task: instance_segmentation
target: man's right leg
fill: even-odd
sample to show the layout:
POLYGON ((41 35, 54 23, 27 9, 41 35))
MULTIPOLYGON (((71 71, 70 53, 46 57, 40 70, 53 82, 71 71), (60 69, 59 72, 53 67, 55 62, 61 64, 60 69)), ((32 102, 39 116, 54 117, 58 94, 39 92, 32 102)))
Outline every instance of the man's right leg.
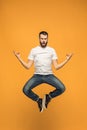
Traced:
POLYGON ((27 82, 24 86, 23 89, 24 94, 30 98, 34 101, 35 101, 39 104, 38 105, 39 108, 41 113, 43 111, 42 104, 42 99, 40 98, 39 97, 37 94, 32 91, 33 88, 42 83, 41 76, 39 76, 36 74, 32 76, 27 82))

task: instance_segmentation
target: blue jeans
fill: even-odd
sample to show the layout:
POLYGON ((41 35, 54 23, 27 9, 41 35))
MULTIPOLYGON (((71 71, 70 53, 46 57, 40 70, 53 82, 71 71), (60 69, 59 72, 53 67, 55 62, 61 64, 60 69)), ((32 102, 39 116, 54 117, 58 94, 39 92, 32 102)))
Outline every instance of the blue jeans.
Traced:
POLYGON ((27 82, 24 86, 23 89, 24 94, 30 98, 35 101, 38 101, 39 97, 36 93, 33 92, 32 89, 40 84, 45 83, 49 84, 50 85, 51 85, 56 88, 56 89, 49 93, 49 95, 52 99, 53 98, 61 94, 65 91, 65 87, 63 83, 55 76, 52 74, 46 75, 34 74, 27 82))

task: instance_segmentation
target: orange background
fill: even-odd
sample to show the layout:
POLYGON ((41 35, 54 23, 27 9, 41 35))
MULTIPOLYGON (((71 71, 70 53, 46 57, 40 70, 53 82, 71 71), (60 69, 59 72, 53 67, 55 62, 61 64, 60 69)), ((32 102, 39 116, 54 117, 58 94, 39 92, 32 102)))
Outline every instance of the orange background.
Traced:
MULTIPOLYGON (((87 53, 86 55, 87 49, 87 44, 86 40, 87 34, 87 4, 86 0, 71 0, 65 1, 61 0, 43 0, 45 1, 37 0, 0 0, 0 90, 0 129, 3 130, 49 130, 47 129, 54 130, 87 130, 87 81, 86 77, 87 69, 86 70, 87 64, 87 53), (44 113, 39 113, 39 111, 36 103, 29 99, 22 93, 22 89, 27 80, 31 77, 34 71, 33 65, 29 71, 22 67, 22 66, 13 54, 13 50, 21 52, 21 57, 27 62, 27 57, 32 47, 39 45, 38 34, 41 30, 46 30, 49 34, 49 46, 55 48, 59 58, 59 63, 65 59, 66 53, 74 52, 74 55, 70 61, 61 69, 57 71, 53 70, 56 76, 60 78, 65 85, 66 89, 65 93, 58 97, 50 103, 48 109, 43 112, 44 113)), ((37 93, 42 97, 51 90, 54 88, 46 84, 42 84, 33 90, 37 93)))

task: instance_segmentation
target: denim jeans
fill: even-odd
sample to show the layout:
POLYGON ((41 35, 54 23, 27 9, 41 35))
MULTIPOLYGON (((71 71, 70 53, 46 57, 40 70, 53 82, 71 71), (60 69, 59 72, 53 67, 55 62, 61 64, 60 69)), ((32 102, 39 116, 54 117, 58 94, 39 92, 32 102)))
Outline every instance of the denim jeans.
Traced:
POLYGON ((38 101, 39 97, 37 94, 32 91, 33 88, 43 83, 46 83, 53 86, 54 87, 56 87, 54 88, 56 89, 51 92, 49 92, 49 96, 52 98, 53 98, 60 95, 61 94, 65 91, 65 87, 63 83, 54 75, 52 74, 46 75, 34 74, 27 82, 24 86, 23 89, 24 94, 30 98, 35 101, 38 101))

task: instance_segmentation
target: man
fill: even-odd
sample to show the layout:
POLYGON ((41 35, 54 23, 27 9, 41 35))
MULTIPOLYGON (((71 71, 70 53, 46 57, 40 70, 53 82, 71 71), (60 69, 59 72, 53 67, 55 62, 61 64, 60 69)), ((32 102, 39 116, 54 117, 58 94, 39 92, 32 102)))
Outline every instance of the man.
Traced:
POLYGON ((47 47, 48 39, 48 33, 44 31, 43 31, 39 33, 39 39, 40 45, 32 49, 28 57, 28 61, 27 63, 23 61, 21 57, 20 58, 20 53, 18 52, 13 51, 15 55, 22 64, 26 69, 30 69, 30 68, 34 62, 35 70, 34 75, 30 78, 24 86, 23 89, 24 94, 30 98, 34 101, 37 102, 40 112, 41 112, 48 107, 48 103, 55 97, 60 95, 61 94, 65 91, 65 87, 63 83, 53 74, 51 66, 53 65, 51 64, 53 64, 56 70, 57 70, 62 67, 69 61, 72 56, 72 54, 70 54, 66 55, 66 58, 62 63, 58 64, 57 59, 58 59, 56 53, 54 49, 48 46, 47 47), (37 94, 32 91, 32 89, 40 84, 43 84, 41 83, 46 83, 53 86, 54 88, 55 86, 55 91, 54 89, 51 93, 50 91, 49 94, 45 94, 44 98, 43 99, 38 96, 37 94))

